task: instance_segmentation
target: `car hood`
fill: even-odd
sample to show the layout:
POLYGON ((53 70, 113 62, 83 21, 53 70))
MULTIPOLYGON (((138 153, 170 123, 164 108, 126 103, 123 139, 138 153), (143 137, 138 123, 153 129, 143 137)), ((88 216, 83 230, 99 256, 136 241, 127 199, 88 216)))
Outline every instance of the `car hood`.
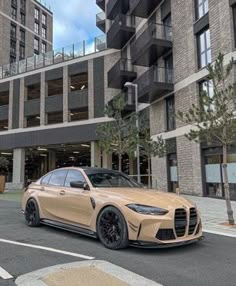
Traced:
POLYGON ((97 188, 99 195, 111 202, 122 202, 123 204, 127 204, 132 203, 159 207, 164 208, 169 210, 175 208, 192 207, 196 206, 194 204, 183 197, 173 194, 165 192, 149 190, 150 189, 130 188, 97 188))

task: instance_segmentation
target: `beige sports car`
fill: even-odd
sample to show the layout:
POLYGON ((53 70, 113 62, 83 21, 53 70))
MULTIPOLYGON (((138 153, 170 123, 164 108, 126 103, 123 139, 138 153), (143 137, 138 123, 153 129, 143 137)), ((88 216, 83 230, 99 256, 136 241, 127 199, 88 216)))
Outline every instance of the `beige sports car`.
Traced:
POLYGON ((176 246, 196 242, 202 238, 202 227, 199 212, 194 204, 182 197, 173 194, 145 189, 145 188, 124 174, 120 172, 104 169, 83 167, 85 168, 64 168, 55 170, 45 175, 36 182, 29 185, 24 194, 22 204, 22 212, 24 213, 27 226, 36 227, 42 224, 53 226, 66 230, 98 238, 107 248, 114 249, 126 248, 129 244, 138 247, 165 247, 176 246))

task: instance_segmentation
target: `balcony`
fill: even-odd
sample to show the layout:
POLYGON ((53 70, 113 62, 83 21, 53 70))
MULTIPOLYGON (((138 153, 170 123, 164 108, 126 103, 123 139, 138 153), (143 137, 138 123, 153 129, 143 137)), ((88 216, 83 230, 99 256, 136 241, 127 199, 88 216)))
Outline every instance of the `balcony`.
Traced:
POLYGON ((150 15, 157 7, 161 2, 163 0, 129 0, 130 2, 130 14, 134 16, 145 18, 148 18, 150 15))
POLYGON ((96 5, 98 5, 104 12, 105 10, 105 0, 96 0, 96 5))
POLYGON ((123 91, 111 99, 109 103, 107 103, 111 106, 112 106, 115 99, 120 96, 124 98, 125 102, 125 106, 123 111, 122 112, 122 116, 125 116, 135 111, 135 98, 134 91, 133 89, 129 89, 129 91, 123 91))
POLYGON ((114 21, 111 26, 107 34, 107 42, 108 48, 110 48, 121 49, 130 39, 135 33, 134 17, 123 15, 124 14, 119 14, 114 21))
POLYGON ((106 22, 105 19, 105 13, 103 12, 101 12, 97 14, 96 17, 96 25, 101 31, 105 33, 106 26, 105 23, 106 22))
POLYGON ((108 73, 108 87, 113 88, 122 89, 125 83, 125 82, 130 81, 132 82, 137 76, 137 74, 135 71, 135 69, 131 62, 131 60, 125 59, 120 59, 111 69, 108 73))
POLYGON ((128 12, 129 8, 129 1, 127 0, 109 0, 107 4, 107 18, 111 20, 114 20, 117 16, 117 15, 121 13, 126 14, 128 12))
POLYGON ((173 71, 172 69, 168 69, 156 66, 152 66, 150 69, 143 74, 137 79, 138 87, 138 94, 139 102, 144 103, 151 103, 154 101, 171 92, 174 90, 173 77, 173 71))
POLYGON ((138 31, 136 35, 136 39, 133 40, 131 44, 131 53, 132 63, 136 65, 145 66, 149 67, 156 63, 159 57, 163 56, 166 53, 172 49, 172 27, 160 24, 152 23, 148 25, 145 25, 142 29, 138 31))

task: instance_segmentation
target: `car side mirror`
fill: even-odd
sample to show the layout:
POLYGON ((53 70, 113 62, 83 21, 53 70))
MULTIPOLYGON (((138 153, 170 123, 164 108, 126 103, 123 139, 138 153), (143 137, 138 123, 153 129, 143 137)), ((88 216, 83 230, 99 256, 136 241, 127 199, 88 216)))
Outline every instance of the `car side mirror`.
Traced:
POLYGON ((78 188, 86 190, 90 190, 89 185, 87 183, 79 181, 73 181, 75 182, 71 182, 70 185, 72 188, 78 188))

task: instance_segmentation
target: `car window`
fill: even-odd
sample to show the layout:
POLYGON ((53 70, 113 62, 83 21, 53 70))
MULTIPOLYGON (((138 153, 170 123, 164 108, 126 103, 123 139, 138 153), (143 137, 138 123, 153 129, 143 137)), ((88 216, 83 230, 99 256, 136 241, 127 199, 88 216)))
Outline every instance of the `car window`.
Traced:
POLYGON ((69 171, 66 178, 65 185, 66 187, 70 187, 70 183, 73 182, 85 182, 86 184, 86 181, 84 177, 80 171, 74 170, 69 170, 69 171))
POLYGON ((43 177, 42 181, 41 179, 41 184, 46 185, 50 184, 49 183, 49 179, 50 180, 52 174, 51 173, 43 177))
POLYGON ((58 170, 53 172, 49 181, 49 185, 59 186, 63 186, 64 184, 65 179, 68 171, 66 170, 58 170))

